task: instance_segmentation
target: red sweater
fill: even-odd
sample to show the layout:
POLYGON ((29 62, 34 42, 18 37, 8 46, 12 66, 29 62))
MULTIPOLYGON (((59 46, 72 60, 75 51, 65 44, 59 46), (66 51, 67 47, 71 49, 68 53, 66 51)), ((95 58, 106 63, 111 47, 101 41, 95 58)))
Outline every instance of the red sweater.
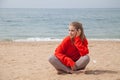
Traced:
POLYGON ((84 39, 83 43, 80 38, 81 37, 76 37, 73 41, 72 43, 71 40, 69 36, 68 35, 56 49, 55 52, 55 56, 65 65, 69 67, 72 66, 74 66, 75 63, 80 57, 85 55, 89 53, 88 46, 87 47, 88 43, 87 39, 84 39))

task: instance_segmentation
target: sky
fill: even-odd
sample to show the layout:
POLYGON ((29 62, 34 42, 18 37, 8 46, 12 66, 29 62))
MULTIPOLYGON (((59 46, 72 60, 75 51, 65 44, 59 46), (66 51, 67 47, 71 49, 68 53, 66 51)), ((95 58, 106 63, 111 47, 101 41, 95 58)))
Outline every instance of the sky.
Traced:
POLYGON ((0 0, 0 8, 120 8, 120 0, 0 0))

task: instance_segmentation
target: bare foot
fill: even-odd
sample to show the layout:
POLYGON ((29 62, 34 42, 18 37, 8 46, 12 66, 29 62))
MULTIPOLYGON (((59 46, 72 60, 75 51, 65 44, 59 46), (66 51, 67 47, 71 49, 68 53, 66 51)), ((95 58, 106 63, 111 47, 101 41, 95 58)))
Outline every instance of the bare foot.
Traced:
POLYGON ((65 72, 60 70, 56 72, 58 73, 56 74, 63 74, 65 72))
POLYGON ((57 70, 57 74, 59 75, 62 74, 66 74, 68 73, 62 70, 57 70))
POLYGON ((85 70, 78 70, 74 71, 69 72, 72 74, 74 74, 85 73, 85 70))

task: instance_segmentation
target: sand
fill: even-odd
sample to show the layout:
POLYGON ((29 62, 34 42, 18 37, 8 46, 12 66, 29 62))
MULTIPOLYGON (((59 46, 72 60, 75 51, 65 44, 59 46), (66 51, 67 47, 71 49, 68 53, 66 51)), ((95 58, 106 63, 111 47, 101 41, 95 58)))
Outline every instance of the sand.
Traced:
POLYGON ((53 54, 55 49, 58 45, 61 42, 0 42, 0 80, 120 80, 120 41, 89 41, 89 45, 90 55, 91 60, 86 69, 84 72, 80 72, 72 74, 68 74, 60 75, 56 74, 56 70, 54 68, 48 61, 48 57, 53 54))

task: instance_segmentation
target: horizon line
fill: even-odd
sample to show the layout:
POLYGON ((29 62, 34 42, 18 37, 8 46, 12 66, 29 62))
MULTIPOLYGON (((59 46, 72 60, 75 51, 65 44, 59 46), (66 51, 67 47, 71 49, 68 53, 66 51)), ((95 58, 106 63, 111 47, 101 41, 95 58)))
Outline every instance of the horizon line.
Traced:
MULTIPOLYGON (((45 8, 33 7, 34 10, 34 8, 37 9, 119 9, 119 6, 118 8, 116 7, 106 8, 108 7, 102 8, 103 7, 99 8, 101 7, 95 8, 91 8, 93 7, 89 8, 85 7, 87 8, 46 8, 48 7, 45 8)), ((18 8, 22 9, 22 7, 10 7, 11 8, 15 8, 20 9, 18 8)), ((2 9, 9 8, 9 7, 0 7, 0 9, 2 9)), ((31 7, 23 7, 26 9, 33 8, 31 7)))

